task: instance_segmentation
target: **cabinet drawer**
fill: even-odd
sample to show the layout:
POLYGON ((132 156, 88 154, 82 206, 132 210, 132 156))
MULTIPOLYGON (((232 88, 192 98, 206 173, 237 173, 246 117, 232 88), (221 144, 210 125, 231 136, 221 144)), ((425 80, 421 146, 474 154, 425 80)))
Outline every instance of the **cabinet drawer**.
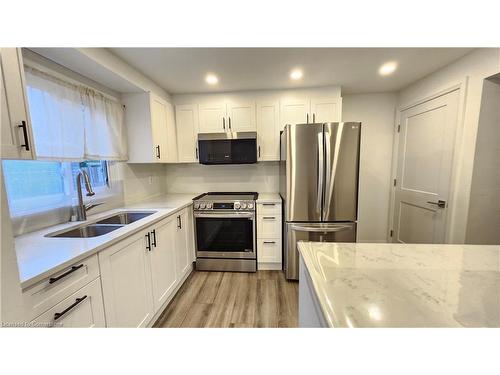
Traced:
POLYGON ((262 239, 258 240, 258 249, 257 247, 258 261, 260 263, 281 263, 282 259, 282 252, 281 241, 278 237, 277 239, 262 239))
POLYGON ((99 270, 98 259, 97 254, 78 262, 77 262, 55 274, 23 292, 23 301, 27 311, 27 319, 29 320, 34 318, 63 300, 91 281, 99 276, 99 270))
POLYGON ((257 207, 257 214, 260 215, 281 215, 281 203, 258 203, 256 209, 257 207))
POLYGON ((281 226, 281 215, 257 215, 257 238, 280 238, 282 230, 281 226))
POLYGON ((92 327, 105 327, 105 319, 100 278, 97 278, 74 293, 35 319, 31 322, 34 326, 41 327, 79 327, 83 328, 92 327))

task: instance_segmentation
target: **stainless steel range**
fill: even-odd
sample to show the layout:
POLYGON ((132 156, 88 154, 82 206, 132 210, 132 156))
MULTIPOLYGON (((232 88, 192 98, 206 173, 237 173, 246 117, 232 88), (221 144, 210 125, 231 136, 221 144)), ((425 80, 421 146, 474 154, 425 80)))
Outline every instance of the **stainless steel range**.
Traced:
POLYGON ((257 272, 256 242, 256 233, 255 204, 258 194, 251 192, 214 192, 203 194, 193 199, 193 212, 195 225, 196 253, 196 270, 223 271, 257 272))

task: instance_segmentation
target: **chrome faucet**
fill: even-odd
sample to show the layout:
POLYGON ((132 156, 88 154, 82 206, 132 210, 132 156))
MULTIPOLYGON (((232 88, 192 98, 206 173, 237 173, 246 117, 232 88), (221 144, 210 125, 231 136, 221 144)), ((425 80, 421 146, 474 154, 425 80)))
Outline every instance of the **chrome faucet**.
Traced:
MULTIPOLYGON (((102 203, 93 204, 93 203, 88 204, 84 204, 83 200, 82 189, 82 182, 81 180, 83 175, 85 188, 87 192, 85 196, 91 196, 95 195, 94 191, 93 191, 89 177, 86 171, 80 170, 76 178, 76 182, 78 195, 78 205, 74 208, 76 212, 76 217, 73 221, 84 221, 87 219, 86 212, 91 209, 102 204, 102 203)), ((72 216, 72 222, 74 217, 72 216)))

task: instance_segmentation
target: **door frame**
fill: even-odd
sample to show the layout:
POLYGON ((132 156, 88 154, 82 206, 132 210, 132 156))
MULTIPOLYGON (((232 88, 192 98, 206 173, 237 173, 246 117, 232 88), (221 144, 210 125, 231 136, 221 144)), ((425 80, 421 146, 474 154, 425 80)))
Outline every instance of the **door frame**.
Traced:
POLYGON ((438 90, 427 96, 413 101, 407 104, 398 106, 395 115, 393 145, 393 149, 391 166, 390 195, 390 204, 389 209, 388 228, 386 236, 387 242, 393 243, 393 238, 391 234, 394 224, 395 188, 393 181, 397 178, 397 169, 399 146, 399 139, 398 126, 400 126, 401 113, 411 108, 458 90, 459 92, 459 98, 457 114, 457 126, 455 134, 454 147, 452 158, 450 185, 450 193, 448 200, 445 229, 445 243, 463 243, 464 237, 454 231, 454 226, 457 219, 456 203, 459 198, 456 187, 457 186, 460 173, 460 162, 462 159, 464 151, 463 137, 465 122, 465 115, 468 80, 469 80, 467 75, 463 79, 443 89, 438 90))

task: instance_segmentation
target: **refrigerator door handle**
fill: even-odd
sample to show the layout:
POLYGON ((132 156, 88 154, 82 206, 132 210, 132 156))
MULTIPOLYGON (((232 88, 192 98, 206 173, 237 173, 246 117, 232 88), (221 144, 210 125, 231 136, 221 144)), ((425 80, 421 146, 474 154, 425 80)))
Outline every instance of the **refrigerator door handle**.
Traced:
POLYGON ((317 136, 318 138, 318 146, 317 169, 317 197, 316 210, 320 213, 320 217, 322 217, 322 200, 324 192, 323 193, 324 187, 324 162, 325 164, 324 155, 324 145, 323 132, 318 132, 317 136))
POLYGON ((345 230, 351 230, 353 226, 347 225, 339 225, 328 227, 317 227, 309 226, 295 225, 291 225, 290 229, 295 231, 310 232, 317 232, 324 233, 335 232, 339 232, 345 230))

